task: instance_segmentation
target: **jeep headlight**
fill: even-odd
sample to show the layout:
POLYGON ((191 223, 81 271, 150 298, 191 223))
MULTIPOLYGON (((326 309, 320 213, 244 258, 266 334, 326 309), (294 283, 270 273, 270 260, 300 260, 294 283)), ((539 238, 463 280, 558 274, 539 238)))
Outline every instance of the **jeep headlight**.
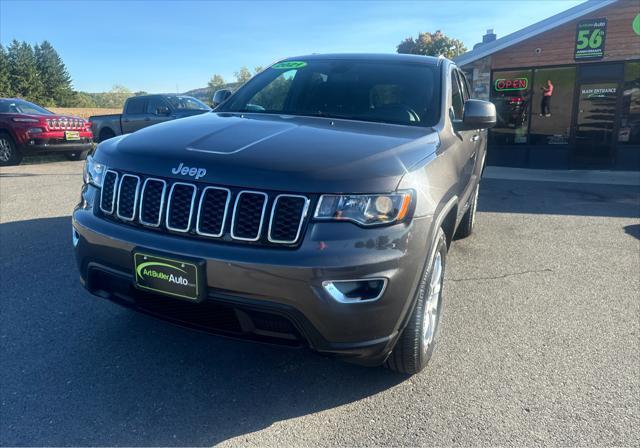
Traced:
POLYGON ((411 208, 413 197, 412 192, 406 191, 387 194, 365 195, 322 195, 320 199, 314 215, 315 219, 346 221, 351 221, 365 226, 372 225, 389 224, 399 222, 406 218, 411 208))
POLYGON ((84 183, 93 185, 99 188, 101 188, 103 180, 104 174, 108 168, 105 165, 95 161, 92 156, 87 156, 84 168, 83 177, 84 183))

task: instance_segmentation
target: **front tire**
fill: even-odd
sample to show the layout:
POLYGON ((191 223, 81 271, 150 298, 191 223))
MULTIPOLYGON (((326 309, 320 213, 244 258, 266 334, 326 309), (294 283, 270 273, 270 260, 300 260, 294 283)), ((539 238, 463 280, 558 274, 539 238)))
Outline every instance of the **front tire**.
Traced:
POLYGON ((8 166, 19 165, 22 160, 22 155, 16 146, 12 138, 9 134, 2 132, 0 135, 0 166, 8 166))
POLYGON ((477 207, 479 191, 480 185, 478 184, 472 194, 472 198, 468 208, 463 217, 456 231, 455 235, 455 239, 462 239, 467 237, 472 234, 475 222, 475 218, 477 207))
POLYGON ((425 368, 432 355, 435 345, 442 307, 442 290, 447 252, 447 244, 446 237, 442 229, 439 229, 436 239, 434 252, 428 261, 416 293, 416 305, 407 325, 385 363, 386 367, 397 372, 409 374, 416 374, 425 368))

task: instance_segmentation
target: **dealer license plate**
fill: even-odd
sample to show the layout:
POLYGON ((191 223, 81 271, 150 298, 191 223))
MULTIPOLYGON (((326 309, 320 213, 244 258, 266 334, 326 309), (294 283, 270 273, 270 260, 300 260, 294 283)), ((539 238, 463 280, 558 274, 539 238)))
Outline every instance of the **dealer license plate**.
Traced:
POLYGON ((168 258, 136 251, 134 255, 135 284, 138 288, 176 297, 193 300, 198 300, 201 296, 202 281, 201 278, 201 265, 192 262, 178 259, 168 258))
POLYGON ((73 141, 80 140, 80 135, 79 131, 65 131, 65 139, 68 141, 73 141))

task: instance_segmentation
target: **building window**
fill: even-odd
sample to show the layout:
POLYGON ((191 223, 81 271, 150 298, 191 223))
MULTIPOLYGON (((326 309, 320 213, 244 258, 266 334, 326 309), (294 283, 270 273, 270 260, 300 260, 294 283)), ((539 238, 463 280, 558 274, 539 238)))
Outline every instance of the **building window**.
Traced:
POLYGON ((529 135, 530 143, 542 145, 549 144, 569 144, 576 74, 576 67, 562 68, 536 69, 534 73, 532 89, 532 99, 531 118, 529 135))
POLYGON ((623 89, 622 107, 620 117, 620 124, 618 134, 618 142, 625 144, 640 144, 640 62, 629 62, 625 64, 625 69, 623 89))
POLYGON ((527 139, 531 94, 532 70, 522 70, 520 71, 494 71, 491 89, 491 101, 496 105, 497 119, 497 124, 491 131, 491 142, 498 144, 527 144, 527 139))

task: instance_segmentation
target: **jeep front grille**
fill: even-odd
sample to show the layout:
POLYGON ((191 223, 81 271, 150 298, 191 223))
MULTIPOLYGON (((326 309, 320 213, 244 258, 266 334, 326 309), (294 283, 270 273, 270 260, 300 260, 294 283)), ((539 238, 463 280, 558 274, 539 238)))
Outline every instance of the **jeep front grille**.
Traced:
POLYGON ((300 242, 311 200, 306 196, 237 189, 142 176, 108 170, 105 175, 100 197, 100 210, 105 217, 134 225, 140 225, 150 229, 223 241, 252 243, 272 245, 294 245, 300 242))

